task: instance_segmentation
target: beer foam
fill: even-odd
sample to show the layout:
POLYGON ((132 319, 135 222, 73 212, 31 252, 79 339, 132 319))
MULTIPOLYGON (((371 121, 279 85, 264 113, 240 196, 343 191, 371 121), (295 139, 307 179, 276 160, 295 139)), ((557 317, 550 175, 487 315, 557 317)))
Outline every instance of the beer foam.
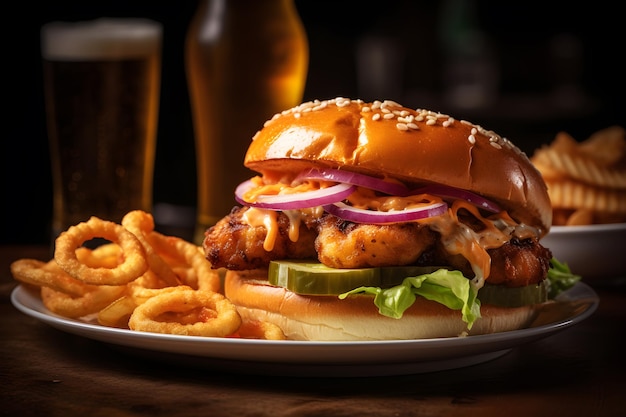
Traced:
POLYGON ((44 25, 41 30, 41 49, 43 58, 51 60, 100 60, 139 57, 152 54, 161 48, 162 25, 155 21, 147 19, 123 18, 100 18, 91 21, 73 22, 51 22, 44 25))

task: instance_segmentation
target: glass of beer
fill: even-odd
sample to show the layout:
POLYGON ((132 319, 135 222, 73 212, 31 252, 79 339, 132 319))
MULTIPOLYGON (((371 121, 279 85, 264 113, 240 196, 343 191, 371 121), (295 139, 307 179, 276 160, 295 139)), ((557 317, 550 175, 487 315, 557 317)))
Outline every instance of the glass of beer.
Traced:
POLYGON ((103 18, 85 22, 52 22, 44 25, 41 30, 46 115, 51 156, 53 187, 53 238, 70 226, 87 220, 92 216, 117 222, 130 210, 138 209, 150 211, 152 207, 152 191, 160 90, 162 25, 157 22, 145 19, 120 19, 103 18))

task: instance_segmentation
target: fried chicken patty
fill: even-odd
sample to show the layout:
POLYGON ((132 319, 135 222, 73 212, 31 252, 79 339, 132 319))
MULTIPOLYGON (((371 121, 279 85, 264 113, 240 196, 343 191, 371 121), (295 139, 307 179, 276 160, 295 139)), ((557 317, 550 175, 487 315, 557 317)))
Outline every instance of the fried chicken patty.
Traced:
MULTIPOLYGON (((538 283, 544 280, 550 267, 551 251, 540 244, 537 239, 527 239, 521 240, 515 238, 497 248, 486 250, 491 259, 491 269, 486 281, 492 284, 501 284, 511 287, 525 286, 538 283)), ((437 243, 424 251, 416 263, 417 265, 430 266, 436 265, 447 266, 460 271, 468 278, 475 277, 469 262, 462 255, 452 255, 446 252, 440 242, 437 243)))
POLYGON ((547 275, 552 255, 551 251, 543 246, 535 239, 525 239, 523 240, 513 239, 499 248, 487 251, 491 257, 492 262, 491 267, 491 273, 487 280, 491 284, 503 284, 507 286, 522 286, 534 284, 541 282, 547 275))
POLYGON ((245 270, 261 268, 266 268, 271 260, 282 259, 313 259, 317 257, 314 241, 317 236, 317 231, 304 222, 300 226, 298 242, 292 242, 289 238, 289 232, 290 222, 287 216, 282 213, 277 216, 278 226, 278 232, 272 251, 266 251, 263 246, 267 232, 266 226, 251 226, 242 219, 247 208, 235 207, 230 214, 223 218, 206 232, 203 246, 207 260, 211 263, 213 268, 226 268, 232 270, 245 270))
MULTIPOLYGON (((438 234, 420 223, 403 223, 384 225, 358 224, 341 219, 329 214, 324 215, 316 221, 309 221, 300 223, 299 238, 295 243, 289 239, 290 220, 283 212, 277 215, 278 232, 272 251, 266 251, 263 246, 267 231, 266 226, 251 226, 242 219, 247 208, 236 207, 229 214, 206 232, 203 244, 207 260, 211 263, 213 268, 225 268, 233 270, 243 270, 266 268, 271 260, 286 259, 316 259, 328 266, 338 268, 349 268, 406 265, 425 265, 448 266, 461 271, 466 277, 474 277, 469 261, 459 255, 452 255, 445 251, 438 238, 438 234)), ((513 239, 500 247, 488 250, 492 261, 490 274, 486 282, 511 286, 522 286, 540 282, 545 278, 552 254, 535 239, 513 239)))
POLYGON ((328 215, 321 218, 318 225, 318 235, 315 241, 315 246, 319 261, 335 268, 352 268, 409 265, 415 263, 425 249, 433 246, 437 235, 427 227, 415 222, 384 225, 358 224, 344 220, 332 215, 328 215))

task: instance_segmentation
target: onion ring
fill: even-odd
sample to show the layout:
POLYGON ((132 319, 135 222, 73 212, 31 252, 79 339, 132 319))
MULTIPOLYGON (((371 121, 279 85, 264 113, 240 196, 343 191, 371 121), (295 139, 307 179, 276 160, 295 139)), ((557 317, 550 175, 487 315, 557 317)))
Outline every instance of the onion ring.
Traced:
POLYGON ((110 327, 125 328, 129 328, 128 322, 135 308, 156 295, 165 293, 169 293, 183 289, 192 289, 186 286, 160 287, 150 287, 162 281, 150 270, 140 278, 127 285, 128 290, 125 295, 114 301, 99 312, 97 317, 99 324, 110 327))
POLYGON ((286 340, 284 333, 280 327, 272 323, 253 320, 244 320, 234 335, 229 336, 231 337, 249 339, 278 340, 286 340))
POLYGON ((121 252, 121 248, 116 244, 110 243, 108 244, 104 244, 94 249, 92 249, 85 247, 79 247, 76 251, 77 259, 88 266, 94 268, 99 267, 114 268, 119 263, 121 252))
POLYGON ((66 231, 61 233, 55 242, 55 249, 54 258, 61 268, 75 278, 88 284, 99 285, 121 285, 126 284, 140 277, 148 268, 148 264, 143 246, 136 236, 122 226, 112 222, 102 220, 96 217, 91 217, 87 222, 83 222, 71 227, 66 231), (77 259, 76 250, 85 242, 94 238, 103 238, 118 244, 122 250, 122 262, 113 268, 100 267, 92 268, 77 259))
POLYGON ((358 173, 349 171, 333 169, 310 169, 299 174, 293 182, 305 179, 311 179, 324 180, 350 184, 359 186, 382 192, 391 195, 403 196, 408 194, 409 190, 404 184, 386 181, 381 179, 358 173))
POLYGON ((245 201, 243 197, 248 190, 252 189, 255 185, 251 180, 247 180, 238 185, 235 191, 235 198, 241 204, 246 206, 276 210, 288 210, 309 208, 337 202, 342 200, 351 194, 356 190, 356 186, 345 183, 339 183, 326 188, 322 188, 310 191, 289 194, 259 195, 256 201, 252 202, 245 201))
POLYGON ((89 290, 90 286, 74 278, 61 269, 54 260, 47 262, 48 263, 33 259, 20 259, 13 262, 10 267, 11 272, 14 278, 19 281, 26 284, 34 285, 38 287, 47 287, 59 292, 62 292, 75 297, 84 295, 89 290))
POLYGON ((343 219, 357 223, 382 224, 413 221, 444 214, 447 210, 447 204, 443 202, 438 202, 418 207, 394 211, 381 211, 362 209, 350 206, 342 202, 323 206, 327 212, 343 219))
POLYGON ((126 289, 124 285, 116 286, 100 285, 80 296, 74 297, 63 292, 57 291, 48 287, 41 287, 41 293, 42 301, 46 308, 52 312, 68 318, 80 318, 98 312, 120 297, 126 289))
POLYGON ((179 287, 177 291, 165 291, 150 298, 135 308, 129 320, 128 325, 131 330, 149 332, 197 336, 224 337, 234 333, 240 327, 241 319, 234 305, 221 294, 215 292, 195 290, 189 288, 185 289, 179 287), (207 317, 207 309, 214 313, 214 317, 207 317), (167 320, 172 313, 175 317, 176 321, 167 320), (181 322, 181 316, 190 317, 181 322))
POLYGON ((147 239, 147 235, 154 231, 154 220, 152 215, 140 210, 135 210, 127 213, 123 218, 121 224, 128 230, 135 235, 142 245, 146 254, 149 267, 164 281, 169 285, 174 286, 180 284, 180 280, 169 265, 163 260, 150 244, 147 239))
POLYGON ((210 264, 206 259, 200 247, 175 236, 166 236, 154 231, 148 237, 150 244, 159 252, 186 265, 188 268, 194 270, 187 273, 179 272, 182 279, 182 284, 187 285, 195 289, 218 292, 220 291, 221 283, 218 271, 212 269, 210 264))
POLYGON ((129 296, 135 301, 136 305, 141 305, 149 299, 158 295, 163 294, 170 294, 177 291, 186 290, 195 290, 189 286, 183 285, 173 287, 155 288, 131 287, 129 292, 129 296))
POLYGON ((152 270, 149 270, 140 277, 127 285, 130 290, 137 288, 159 289, 161 288, 168 287, 168 284, 158 277, 152 270))
POLYGON ((443 185, 435 184, 431 184, 412 191, 411 194, 429 194, 438 196, 443 198, 447 197, 451 198, 464 200, 482 209, 495 213, 502 211, 496 203, 485 198, 475 193, 465 190, 443 185))

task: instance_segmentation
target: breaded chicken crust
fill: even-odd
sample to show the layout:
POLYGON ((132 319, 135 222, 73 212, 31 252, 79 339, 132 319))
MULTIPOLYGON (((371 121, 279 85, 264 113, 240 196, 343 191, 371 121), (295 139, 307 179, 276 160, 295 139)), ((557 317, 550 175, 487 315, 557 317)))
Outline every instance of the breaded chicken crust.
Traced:
POLYGON ((278 228, 278 234, 272 251, 266 251, 263 246, 267 232, 266 226, 251 226, 242 219, 243 215, 248 207, 234 207, 232 212, 206 231, 203 246, 206 257, 211 264, 213 268, 226 268, 232 270, 245 270, 261 268, 266 268, 271 260, 284 259, 317 259, 314 241, 317 236, 317 232, 314 227, 303 222, 300 226, 299 237, 296 242, 292 242, 289 237, 289 230, 290 222, 287 216, 281 213, 277 216, 278 228))
POLYGON ((383 225, 358 224, 343 220, 330 214, 321 219, 318 226, 318 235, 315 245, 319 261, 334 268, 352 268, 409 265, 416 262, 424 250, 433 245, 437 235, 428 227, 415 222, 383 225))

